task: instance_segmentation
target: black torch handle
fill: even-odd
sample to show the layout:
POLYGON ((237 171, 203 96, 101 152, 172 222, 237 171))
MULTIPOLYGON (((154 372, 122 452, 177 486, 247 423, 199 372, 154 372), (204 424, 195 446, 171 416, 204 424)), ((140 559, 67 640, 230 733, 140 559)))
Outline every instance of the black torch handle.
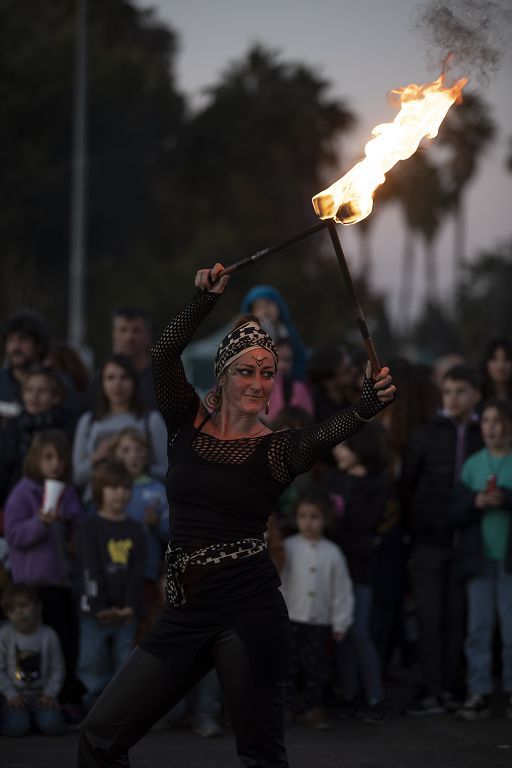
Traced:
POLYGON ((281 250, 324 229, 327 225, 327 221, 323 220, 276 244, 270 246, 250 256, 236 262, 223 269, 218 275, 217 280, 224 275, 229 275, 236 271, 247 267, 263 257, 281 250))
POLYGON ((382 369, 371 337, 368 328, 364 314, 361 306, 353 283, 351 274, 347 263, 337 231, 335 223, 333 219, 327 219, 327 226, 334 249, 347 289, 352 304, 356 319, 372 368, 373 377, 382 369))

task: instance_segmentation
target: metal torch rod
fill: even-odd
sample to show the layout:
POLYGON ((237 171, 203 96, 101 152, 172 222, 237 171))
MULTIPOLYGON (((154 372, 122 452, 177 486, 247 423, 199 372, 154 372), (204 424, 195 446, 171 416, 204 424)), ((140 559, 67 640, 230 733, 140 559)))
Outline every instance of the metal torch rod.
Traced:
POLYGON ((229 275, 238 270, 249 266, 259 259, 283 249, 323 229, 328 225, 327 221, 322 220, 283 241, 268 247, 250 256, 231 264, 220 272, 217 279, 225 275, 229 275))
POLYGON ((363 340, 372 369, 373 377, 382 369, 371 337, 368 328, 365 317, 356 292, 348 265, 337 232, 336 226, 333 219, 327 219, 327 227, 334 249, 346 286, 363 340))

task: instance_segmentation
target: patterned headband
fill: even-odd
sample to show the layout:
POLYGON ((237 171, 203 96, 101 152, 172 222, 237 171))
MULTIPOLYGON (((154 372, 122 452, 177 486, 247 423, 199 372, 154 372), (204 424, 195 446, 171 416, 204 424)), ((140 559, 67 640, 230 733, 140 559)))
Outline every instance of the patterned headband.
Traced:
POLYGON ((270 335, 254 323, 254 321, 250 321, 228 333, 222 340, 219 345, 216 356, 214 370, 217 380, 219 380, 224 371, 234 360, 247 351, 257 348, 263 348, 269 351, 272 355, 277 369, 278 359, 278 355, 276 347, 270 335))

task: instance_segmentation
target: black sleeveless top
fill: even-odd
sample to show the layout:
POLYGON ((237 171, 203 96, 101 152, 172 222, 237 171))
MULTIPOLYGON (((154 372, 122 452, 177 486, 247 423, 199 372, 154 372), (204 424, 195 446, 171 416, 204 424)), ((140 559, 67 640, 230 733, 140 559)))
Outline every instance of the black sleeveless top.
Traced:
MULTIPOLYGON (((233 541, 243 538, 262 538, 270 515, 280 495, 297 475, 309 470, 322 455, 360 429, 364 423, 382 408, 369 382, 365 383, 361 399, 353 406, 334 415, 325 421, 301 430, 289 430, 248 438, 221 440, 193 426, 200 403, 198 395, 186 379, 180 355, 201 322, 219 298, 216 294, 198 291, 184 309, 174 317, 152 349, 155 388, 159 405, 168 428, 168 458, 167 491, 170 513, 170 542, 190 550, 212 544, 233 541)), ((186 567, 184 585, 189 599, 203 597, 225 599, 240 598, 278 586, 280 582, 267 551, 245 559, 224 561, 212 566, 186 567)))

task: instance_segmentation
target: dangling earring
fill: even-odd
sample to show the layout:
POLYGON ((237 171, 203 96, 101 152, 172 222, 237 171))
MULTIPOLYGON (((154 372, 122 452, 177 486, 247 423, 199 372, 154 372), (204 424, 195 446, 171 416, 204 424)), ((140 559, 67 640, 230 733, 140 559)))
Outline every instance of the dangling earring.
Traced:
POLYGON ((267 400, 265 408, 265 415, 268 415, 269 413, 270 404, 270 400, 267 400))
POLYGON ((217 413, 220 411, 222 402, 222 387, 217 383, 216 389, 209 392, 205 399, 206 406, 211 412, 217 413))

